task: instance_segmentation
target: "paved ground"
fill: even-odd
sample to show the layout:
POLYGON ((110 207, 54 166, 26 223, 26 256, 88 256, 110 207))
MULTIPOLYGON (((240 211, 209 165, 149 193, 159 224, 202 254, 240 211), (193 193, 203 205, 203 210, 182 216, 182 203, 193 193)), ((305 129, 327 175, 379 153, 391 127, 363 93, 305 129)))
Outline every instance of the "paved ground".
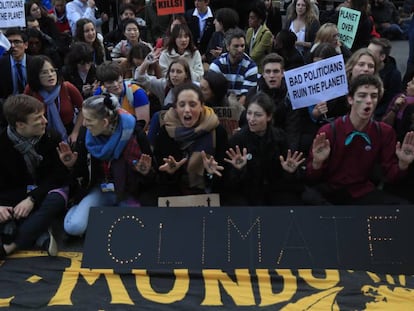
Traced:
POLYGON ((392 56, 396 59, 398 68, 401 72, 402 76, 404 76, 406 69, 406 64, 408 56, 408 41, 404 40, 406 41, 392 41, 392 47, 391 56, 392 56))

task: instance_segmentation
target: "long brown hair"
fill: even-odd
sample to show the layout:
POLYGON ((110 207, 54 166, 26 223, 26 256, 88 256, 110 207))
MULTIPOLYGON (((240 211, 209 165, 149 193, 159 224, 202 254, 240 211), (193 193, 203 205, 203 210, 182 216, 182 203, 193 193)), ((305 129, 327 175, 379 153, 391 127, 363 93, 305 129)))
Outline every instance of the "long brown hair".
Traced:
POLYGON ((168 52, 171 52, 173 48, 175 51, 179 51, 176 44, 176 40, 180 35, 182 33, 189 36, 189 43, 187 49, 191 52, 192 56, 197 49, 195 46, 192 35, 191 31, 188 26, 187 24, 178 24, 176 25, 175 25, 171 32, 171 34, 169 38, 168 39, 167 48, 168 52))
POLYGON ((191 70, 188 63, 185 59, 178 58, 178 59, 172 61, 168 68, 166 76, 167 82, 167 88, 169 89, 173 88, 173 86, 170 79, 170 71, 173 65, 178 64, 182 65, 186 74, 187 77, 184 83, 187 82, 191 82, 191 70))
POLYGON ((85 42, 84 27, 87 24, 91 23, 95 27, 96 37, 92 45, 95 55, 95 62, 98 66, 100 63, 99 61, 97 64, 97 60, 104 60, 104 51, 101 43, 98 38, 98 33, 94 24, 90 19, 86 18, 80 18, 76 23, 76 25, 75 40, 81 42, 85 42))
MULTIPOLYGON (((305 15, 305 20, 306 26, 309 26, 313 21, 318 19, 315 13, 310 0, 303 0, 305 3, 306 8, 305 15)), ((292 21, 296 19, 297 18, 296 7, 298 0, 293 0, 293 2, 289 6, 287 10, 287 20, 292 21)))

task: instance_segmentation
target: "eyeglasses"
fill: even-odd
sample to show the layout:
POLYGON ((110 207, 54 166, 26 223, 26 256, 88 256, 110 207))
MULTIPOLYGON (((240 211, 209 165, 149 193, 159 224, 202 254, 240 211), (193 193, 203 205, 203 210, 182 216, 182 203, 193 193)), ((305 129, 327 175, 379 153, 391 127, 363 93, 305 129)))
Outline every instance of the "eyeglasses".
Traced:
POLYGON ((113 89, 123 84, 123 78, 121 77, 117 80, 116 80, 109 82, 104 82, 104 86, 109 90, 109 89, 113 89))
POLYGON ((24 41, 22 40, 9 40, 9 41, 11 45, 16 45, 14 46, 19 45, 20 45, 24 43, 24 41))
POLYGON ((43 77, 48 76, 51 74, 57 74, 58 69, 54 68, 46 70, 44 70, 40 71, 39 76, 43 77))

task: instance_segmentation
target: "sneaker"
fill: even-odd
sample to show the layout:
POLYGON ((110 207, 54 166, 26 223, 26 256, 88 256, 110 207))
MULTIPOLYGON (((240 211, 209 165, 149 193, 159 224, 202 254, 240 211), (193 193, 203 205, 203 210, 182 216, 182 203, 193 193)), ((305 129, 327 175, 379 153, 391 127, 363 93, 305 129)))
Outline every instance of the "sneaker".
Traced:
POLYGON ((2 243, 6 244, 10 244, 14 241, 17 234, 17 228, 16 224, 14 220, 10 220, 5 223, 4 224, 1 232, 0 232, 2 243))
POLYGON ((52 232, 51 228, 48 229, 49 237, 45 242, 45 245, 49 256, 57 256, 58 252, 58 246, 56 241, 52 233, 52 232))
POLYGON ((6 259, 7 255, 6 250, 5 252, 4 246, 2 242, 0 242, 0 260, 2 260, 6 259))

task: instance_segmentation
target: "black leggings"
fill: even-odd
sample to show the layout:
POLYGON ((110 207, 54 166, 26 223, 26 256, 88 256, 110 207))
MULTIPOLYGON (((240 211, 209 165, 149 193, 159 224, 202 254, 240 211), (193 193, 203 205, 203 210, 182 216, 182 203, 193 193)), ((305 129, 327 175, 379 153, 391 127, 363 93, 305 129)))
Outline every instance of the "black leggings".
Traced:
POLYGON ((22 221, 18 223, 18 230, 15 242, 19 248, 27 248, 33 246, 37 238, 43 233, 47 231, 55 219, 62 215, 65 210, 66 203, 63 197, 59 193, 52 192, 46 196, 42 203, 38 206, 22 221))

